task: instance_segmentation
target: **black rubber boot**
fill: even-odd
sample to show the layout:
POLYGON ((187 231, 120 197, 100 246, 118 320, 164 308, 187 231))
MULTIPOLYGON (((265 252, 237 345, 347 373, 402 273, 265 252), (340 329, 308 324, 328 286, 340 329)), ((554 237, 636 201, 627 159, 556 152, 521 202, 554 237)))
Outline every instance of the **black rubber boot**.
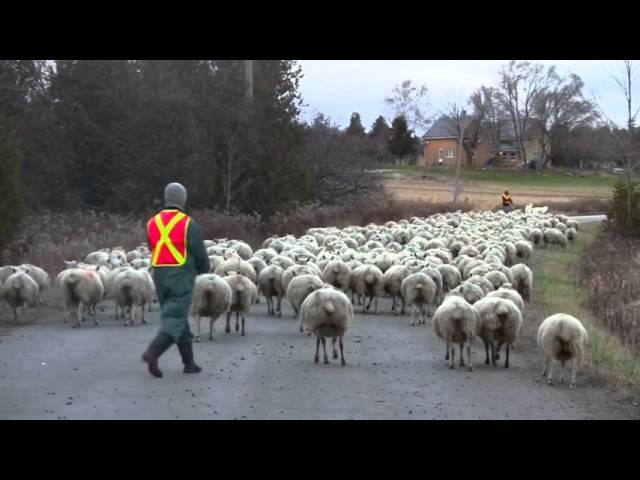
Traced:
POLYGON ((200 373, 202 369, 195 364, 193 350, 191 341, 177 344, 183 362, 185 366, 183 372, 188 374, 193 373, 200 373))
POLYGON ((150 344, 148 348, 142 356, 142 360, 148 364, 148 372, 155 377, 160 378, 163 376, 162 371, 159 369, 158 362, 159 357, 173 344, 173 339, 168 335, 164 333, 159 333, 150 344))

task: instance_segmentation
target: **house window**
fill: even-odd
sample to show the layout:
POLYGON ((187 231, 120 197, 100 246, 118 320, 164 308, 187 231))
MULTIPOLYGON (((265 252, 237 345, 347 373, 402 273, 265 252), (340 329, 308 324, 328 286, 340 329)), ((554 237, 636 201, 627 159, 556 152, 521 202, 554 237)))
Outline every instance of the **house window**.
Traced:
POLYGON ((455 149, 439 149, 438 155, 438 159, 440 160, 455 158, 455 149))

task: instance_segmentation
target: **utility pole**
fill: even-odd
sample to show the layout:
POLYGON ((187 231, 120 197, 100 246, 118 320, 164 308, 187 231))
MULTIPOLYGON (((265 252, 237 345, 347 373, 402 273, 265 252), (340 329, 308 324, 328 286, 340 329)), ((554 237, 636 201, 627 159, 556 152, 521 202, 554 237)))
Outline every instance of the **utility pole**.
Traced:
POLYGON ((244 60, 245 80, 245 97, 248 102, 252 102, 253 100, 253 60, 244 60))
POLYGON ((462 110, 459 121, 459 142, 457 154, 456 176, 455 180, 453 200, 456 204, 459 195, 462 191, 460 184, 460 172, 462 153, 463 149, 464 129, 466 111, 462 110))

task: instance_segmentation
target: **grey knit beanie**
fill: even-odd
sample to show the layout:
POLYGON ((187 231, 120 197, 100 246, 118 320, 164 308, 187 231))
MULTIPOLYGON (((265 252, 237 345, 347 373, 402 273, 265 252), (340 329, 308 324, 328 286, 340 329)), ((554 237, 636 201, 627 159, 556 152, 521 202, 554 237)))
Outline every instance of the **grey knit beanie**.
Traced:
POLYGON ((167 207, 177 207, 183 209, 186 203, 187 197, 187 192, 184 186, 179 183, 171 183, 166 186, 164 193, 165 205, 167 207))

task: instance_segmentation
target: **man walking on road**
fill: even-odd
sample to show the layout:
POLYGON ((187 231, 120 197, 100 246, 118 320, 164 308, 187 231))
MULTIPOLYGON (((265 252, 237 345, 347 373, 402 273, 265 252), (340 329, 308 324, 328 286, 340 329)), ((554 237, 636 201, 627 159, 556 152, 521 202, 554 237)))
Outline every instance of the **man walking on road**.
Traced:
POLYGON ((158 358, 175 342, 178 348, 184 364, 184 373, 198 373, 202 370, 194 361, 192 341, 193 335, 190 329, 188 318, 194 284, 196 275, 209 272, 209 260, 200 230, 197 225, 184 211, 187 198, 187 191, 180 183, 171 183, 166 186, 164 194, 165 208, 147 222, 148 243, 152 253, 153 280, 161 310, 160 321, 161 325, 160 330, 141 358, 147 363, 149 372, 156 377, 164 376, 158 366, 158 358))

